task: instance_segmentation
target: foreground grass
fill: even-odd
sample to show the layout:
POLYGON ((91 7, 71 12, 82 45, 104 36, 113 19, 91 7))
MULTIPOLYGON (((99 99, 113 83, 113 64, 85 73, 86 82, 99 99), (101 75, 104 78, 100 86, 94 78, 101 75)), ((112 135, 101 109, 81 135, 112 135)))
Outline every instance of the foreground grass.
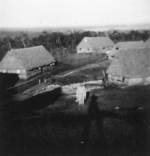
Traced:
MULTIPOLYGON (((150 134, 149 127, 149 109, 137 110, 135 106, 135 100, 142 93, 147 93, 148 88, 142 88, 130 88, 123 91, 116 89, 104 91, 96 90, 91 93, 97 95, 96 99, 89 98, 83 108, 81 107, 75 102, 75 98, 72 98, 64 96, 60 96, 55 93, 52 98, 52 94, 47 94, 43 96, 37 97, 34 99, 26 101, 23 103, 12 103, 4 108, 2 109, 1 134, 2 134, 1 151, 2 155, 68 155, 125 155, 149 155, 149 138, 150 134), (121 109, 117 110, 111 109, 118 103, 121 109), (127 103, 127 106, 133 105, 131 107, 121 107, 121 103, 127 103), (113 105, 109 105, 112 101, 113 105), (57 96, 56 100, 54 96, 57 96)), ((143 105, 147 105, 149 101, 148 94, 144 94, 143 100, 143 105)))

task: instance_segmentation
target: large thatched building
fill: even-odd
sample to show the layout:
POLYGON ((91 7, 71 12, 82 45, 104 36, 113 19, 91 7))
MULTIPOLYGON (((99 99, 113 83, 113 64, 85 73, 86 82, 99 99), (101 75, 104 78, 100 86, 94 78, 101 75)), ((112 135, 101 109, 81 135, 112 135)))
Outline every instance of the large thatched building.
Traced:
POLYGON ((84 37, 77 47, 77 53, 88 53, 101 52, 105 52, 113 48, 114 44, 112 40, 108 37, 84 37))
POLYGON ((41 72, 43 70, 45 70, 52 67, 55 63, 55 60, 51 54, 42 46, 37 46, 35 47, 26 48, 18 49, 13 49, 7 52, 6 54, 0 63, 0 72, 3 73, 7 73, 18 74, 20 79, 26 79, 41 72))
POLYGON ((113 48, 109 51, 107 53, 109 61, 110 60, 111 60, 115 57, 116 53, 118 53, 120 49, 133 49, 137 48, 135 49, 141 48, 145 48, 146 46, 146 44, 142 41, 128 41, 126 42, 119 42, 113 46, 113 48))
POLYGON ((142 48, 140 49, 122 49, 117 55, 113 60, 106 72, 108 74, 108 78, 109 82, 118 84, 118 83, 130 85, 141 84, 149 84, 150 82, 150 48, 142 48))

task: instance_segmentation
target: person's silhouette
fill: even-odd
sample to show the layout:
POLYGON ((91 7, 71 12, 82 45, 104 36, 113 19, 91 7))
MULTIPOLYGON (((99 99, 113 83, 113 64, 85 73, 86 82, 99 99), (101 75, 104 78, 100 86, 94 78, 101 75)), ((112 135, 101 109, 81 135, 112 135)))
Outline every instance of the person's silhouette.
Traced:
POLYGON ((81 143, 84 151, 85 149, 86 148, 89 141, 90 135, 90 128, 92 125, 92 123, 95 123, 96 125, 97 134, 96 145, 95 147, 97 152, 99 151, 100 152, 104 152, 101 150, 105 149, 107 149, 103 147, 105 146, 106 148, 107 143, 106 145, 106 139, 104 135, 103 126, 103 119, 105 112, 99 110, 98 104, 97 100, 98 100, 97 96, 93 95, 90 98, 89 104, 87 117, 86 117, 81 138, 81 143))

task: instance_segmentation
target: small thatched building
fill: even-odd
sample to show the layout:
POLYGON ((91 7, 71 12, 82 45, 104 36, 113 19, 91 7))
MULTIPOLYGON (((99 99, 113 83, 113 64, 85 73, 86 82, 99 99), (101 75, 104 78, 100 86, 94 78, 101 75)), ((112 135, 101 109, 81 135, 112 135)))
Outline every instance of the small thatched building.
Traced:
POLYGON ((3 73, 7 73, 18 74, 20 79, 26 79, 41 72, 43 70, 50 68, 55 65, 55 60, 51 54, 42 46, 37 46, 35 47, 26 48, 16 49, 12 49, 5 54, 7 55, 5 55, 0 63, 0 72, 3 73))
POLYGON ((145 48, 146 46, 146 44, 142 41, 129 41, 127 42, 119 42, 116 44, 114 46, 111 50, 107 52, 108 58, 110 60, 111 60, 115 57, 116 53, 118 53, 120 49, 133 49, 137 48, 135 49, 141 48, 145 48))
POLYGON ((77 53, 88 53, 101 52, 105 52, 113 48, 114 44, 112 40, 108 37, 84 37, 77 47, 77 53))
POLYGON ((113 60, 106 72, 108 74, 108 78, 109 82, 118 84, 126 84, 130 86, 130 85, 141 84, 149 84, 150 82, 150 48, 143 48, 139 49, 121 49, 119 53, 117 53, 117 55, 113 60))
POLYGON ((144 42, 142 40, 140 41, 129 41, 123 42, 119 42, 116 44, 115 44, 113 48, 118 49, 127 48, 131 49, 129 48, 144 48, 146 46, 144 42))

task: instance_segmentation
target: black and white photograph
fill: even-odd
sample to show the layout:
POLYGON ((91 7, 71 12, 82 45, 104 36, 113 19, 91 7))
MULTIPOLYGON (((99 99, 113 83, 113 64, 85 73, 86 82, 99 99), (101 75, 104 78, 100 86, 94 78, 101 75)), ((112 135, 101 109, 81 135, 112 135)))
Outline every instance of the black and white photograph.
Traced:
POLYGON ((0 156, 150 156, 150 0, 0 0, 0 156))

